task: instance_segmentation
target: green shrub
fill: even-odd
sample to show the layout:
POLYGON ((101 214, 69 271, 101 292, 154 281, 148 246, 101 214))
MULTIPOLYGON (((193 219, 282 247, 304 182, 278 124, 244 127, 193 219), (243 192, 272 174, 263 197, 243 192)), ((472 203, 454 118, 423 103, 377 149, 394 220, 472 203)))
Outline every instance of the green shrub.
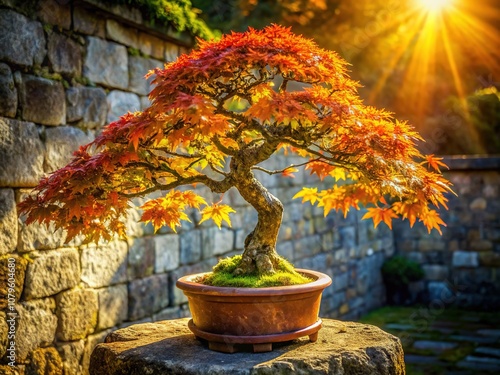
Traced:
POLYGON ((417 281, 423 278, 424 274, 423 270, 419 264, 402 256, 395 256, 383 263, 382 269, 382 273, 385 283, 392 286, 399 286, 408 285, 410 282, 417 281))

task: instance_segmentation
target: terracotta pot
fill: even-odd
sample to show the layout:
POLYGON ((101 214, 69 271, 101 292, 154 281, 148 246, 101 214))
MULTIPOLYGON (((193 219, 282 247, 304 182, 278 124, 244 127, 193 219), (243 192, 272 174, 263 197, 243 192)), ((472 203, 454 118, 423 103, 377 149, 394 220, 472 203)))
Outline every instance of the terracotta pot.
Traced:
POLYGON ((192 317, 189 327, 196 336, 208 340, 211 349, 229 352, 238 350, 233 344, 252 344, 255 351, 268 351, 273 349, 271 343, 291 340, 303 336, 309 336, 312 341, 316 341, 318 331, 321 327, 321 321, 318 317, 322 291, 331 284, 331 278, 324 274, 309 270, 297 269, 297 271, 313 279, 312 283, 292 286, 260 288, 239 288, 206 286, 193 281, 204 274, 190 275, 180 278, 176 284, 187 296, 192 317))

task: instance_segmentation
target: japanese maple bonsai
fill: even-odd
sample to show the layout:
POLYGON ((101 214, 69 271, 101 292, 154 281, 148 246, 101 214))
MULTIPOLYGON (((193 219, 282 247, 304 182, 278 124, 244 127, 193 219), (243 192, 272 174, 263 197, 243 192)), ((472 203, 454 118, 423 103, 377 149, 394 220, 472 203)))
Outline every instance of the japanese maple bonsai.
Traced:
POLYGON ((408 124, 393 119, 391 113, 364 105, 357 94, 358 84, 349 78, 345 62, 336 53, 319 48, 314 42, 293 34, 289 29, 274 25, 263 29, 231 34, 211 42, 199 41, 198 48, 153 72, 155 85, 150 94, 151 105, 142 112, 129 113, 109 124, 95 140, 76 151, 72 162, 42 180, 31 195, 19 205, 21 212, 27 215, 27 222, 51 223, 67 231, 67 241, 82 234, 86 241, 111 240, 114 235, 125 236, 124 218, 131 200, 158 191, 166 192, 165 196, 145 201, 141 221, 152 223, 156 230, 165 225, 175 230, 182 220, 188 220, 186 208, 201 210, 202 220, 213 219, 220 228, 223 221, 230 223, 231 206, 219 203, 209 204, 193 190, 176 190, 182 186, 205 185, 214 193, 223 194, 234 186, 258 214, 257 226, 246 238, 241 261, 233 271, 234 275, 271 275, 279 266, 280 258, 275 249, 284 206, 255 178, 254 171, 289 175, 302 166, 320 178, 331 177, 334 181, 330 189, 320 191, 315 187, 305 187, 294 196, 323 208, 325 215, 332 210, 339 210, 346 214, 352 208, 368 207, 364 218, 372 218, 376 227, 383 220, 390 228, 392 218, 401 217, 409 220, 412 226, 418 219, 430 230, 444 225, 433 206, 446 205, 444 193, 450 190, 449 184, 439 173, 440 158, 421 155, 414 144, 420 137, 408 124), (302 156, 305 161, 298 165, 289 165, 281 170, 268 170, 259 165, 281 149, 302 156), (349 183, 334 183, 347 178, 349 183), (296 91, 287 89, 293 84, 296 91))

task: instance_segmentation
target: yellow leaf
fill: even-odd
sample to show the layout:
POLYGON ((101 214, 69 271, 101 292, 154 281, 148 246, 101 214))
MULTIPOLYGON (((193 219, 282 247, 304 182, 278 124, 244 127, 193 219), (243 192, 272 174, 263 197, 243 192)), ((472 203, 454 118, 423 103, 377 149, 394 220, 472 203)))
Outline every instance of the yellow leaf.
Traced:
POLYGON ((313 204, 318 200, 317 188, 309 188, 305 187, 293 196, 293 200, 294 199, 302 197, 302 203, 309 201, 313 204))
POLYGON ((231 227, 231 221, 230 223, 229 213, 237 212, 229 206, 225 205, 213 204, 212 206, 208 206, 204 208, 201 212, 202 213, 202 217, 199 223, 201 223, 211 218, 221 230, 221 226, 223 220, 231 227))
POLYGON ((332 171, 330 171, 329 175, 333 177, 336 181, 341 180, 346 180, 346 170, 343 168, 339 167, 335 167, 332 171))

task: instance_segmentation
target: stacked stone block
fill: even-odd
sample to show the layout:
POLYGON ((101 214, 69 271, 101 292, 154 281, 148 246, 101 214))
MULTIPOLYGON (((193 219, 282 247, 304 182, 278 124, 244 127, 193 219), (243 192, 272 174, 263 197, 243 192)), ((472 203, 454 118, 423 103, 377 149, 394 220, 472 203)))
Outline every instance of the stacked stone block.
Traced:
MULTIPOLYGON (((91 352, 112 330, 136 323, 189 316, 186 297, 175 286, 176 280, 183 275, 211 270, 220 258, 242 252, 246 236, 256 224, 257 214, 233 188, 222 199, 238 211, 231 218, 233 225, 220 230, 210 223, 199 224, 199 212, 190 213, 192 223, 188 223, 176 234, 165 228, 155 234, 151 226, 135 224, 140 212, 131 210, 127 226, 130 237, 127 241, 83 245, 78 239, 66 244, 64 231, 35 224, 26 227, 23 217, 18 218, 16 206, 43 176, 66 164, 79 146, 92 141, 104 125, 128 111, 139 110, 147 106, 151 79, 147 81, 143 78, 148 71, 173 60, 185 50, 190 41, 147 31, 139 12, 129 8, 99 7, 99 13, 95 13, 96 0, 87 0, 72 4, 53 0, 39 0, 34 9, 22 8, 26 2, 13 0, 0 3, 0 208, 0 373, 78 375, 87 373, 91 352), (16 261, 17 365, 15 370, 7 366, 6 351, 6 297, 7 262, 11 257, 16 261)), ((318 186, 321 182, 302 171, 293 179, 263 174, 258 176, 284 204, 285 212, 277 251, 300 267, 321 271, 331 275, 335 283, 326 290, 321 312, 323 316, 353 319, 384 302, 384 293, 380 272, 382 261, 393 252, 392 234, 382 228, 375 230, 368 223, 360 223, 361 212, 354 212, 345 218, 334 213, 324 218, 321 210, 291 198, 303 186, 318 186)), ((282 155, 266 163, 267 168, 282 169, 286 160, 282 155)), ((199 186, 199 191, 209 201, 218 201, 222 198, 199 186)))
POLYGON ((452 304, 463 307, 494 310, 500 308, 500 280, 498 276, 500 265, 500 158, 493 156, 489 157, 451 157, 444 159, 451 169, 444 174, 452 183, 457 196, 449 194, 448 210, 443 209, 439 212, 447 225, 442 236, 436 233, 428 234, 424 227, 418 224, 412 229, 405 222, 396 224, 394 232, 397 252, 421 264, 425 274, 424 294, 428 303, 452 304))

